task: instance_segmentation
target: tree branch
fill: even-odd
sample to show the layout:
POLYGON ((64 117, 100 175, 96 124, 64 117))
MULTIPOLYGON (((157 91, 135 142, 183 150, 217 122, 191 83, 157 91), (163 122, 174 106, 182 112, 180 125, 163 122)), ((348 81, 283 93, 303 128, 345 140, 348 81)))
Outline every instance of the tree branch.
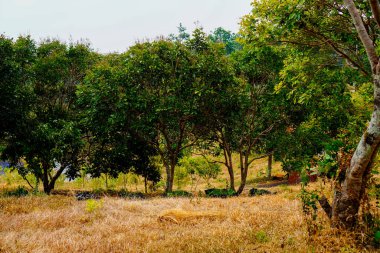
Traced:
POLYGON ((367 54, 369 61, 370 61, 372 73, 376 73, 376 67, 378 63, 378 57, 374 47, 372 39, 369 36, 361 18, 361 16, 358 10, 355 5, 353 0, 344 0, 344 2, 354 22, 355 27, 359 37, 362 42, 367 54))
POLYGON ((273 154, 273 151, 269 152, 260 156, 253 158, 252 158, 248 163, 249 166, 253 161, 267 157, 272 154, 273 154))
POLYGON ((332 215, 332 208, 327 199, 324 195, 319 199, 318 200, 318 201, 322 208, 330 219, 331 219, 332 215))
POLYGON ((370 4, 374 19, 375 19, 378 26, 380 27, 380 5, 378 0, 369 0, 370 4))

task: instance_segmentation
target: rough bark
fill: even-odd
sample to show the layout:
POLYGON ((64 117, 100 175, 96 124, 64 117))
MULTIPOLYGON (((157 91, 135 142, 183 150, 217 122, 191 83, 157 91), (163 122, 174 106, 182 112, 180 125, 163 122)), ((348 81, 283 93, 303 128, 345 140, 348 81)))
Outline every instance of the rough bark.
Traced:
POLYGON ((344 0, 344 2, 350 14, 354 24, 359 37, 364 47, 368 57, 368 59, 371 65, 372 72, 374 75, 374 71, 378 62, 378 56, 377 54, 372 40, 368 34, 363 22, 362 18, 360 13, 356 7, 353 0, 344 0))
POLYGON ((50 194, 51 188, 50 190, 49 184, 49 180, 48 176, 49 166, 48 164, 44 164, 42 165, 43 167, 43 172, 42 179, 44 192, 47 194, 50 194))
POLYGON ((168 193, 172 192, 173 191, 174 179, 174 173, 176 165, 176 159, 174 158, 170 161, 165 163, 166 173, 167 174, 166 187, 165 192, 168 193))
POLYGON ((371 9, 375 20, 376 20, 377 25, 380 26, 380 9, 379 0, 371 0, 369 1, 370 3, 371 9))
POLYGON ((227 150, 224 151, 225 159, 225 164, 228 170, 229 176, 229 188, 234 191, 235 191, 235 185, 234 174, 232 158, 232 153, 227 150))
POLYGON ((147 176, 144 176, 144 185, 145 193, 147 193, 147 176))
POLYGON ((172 177, 171 173, 171 169, 169 165, 169 164, 165 163, 167 164, 164 164, 166 171, 167 178, 166 179, 166 187, 165 192, 167 193, 171 192, 173 188, 173 184, 172 179, 173 181, 174 177, 172 177))
POLYGON ((218 140, 219 144, 223 147, 224 163, 224 164, 227 168, 229 175, 229 188, 234 191, 235 191, 235 184, 234 171, 232 157, 232 152, 228 142, 225 137, 223 130, 218 130, 217 136, 218 135, 220 135, 220 138, 218 140))
POLYGON ((374 97, 375 95, 374 110, 370 122, 359 143, 352 157, 349 168, 346 169, 344 181, 336 186, 332 208, 332 224, 337 227, 352 228, 356 225, 357 221, 359 208, 363 193, 363 189, 366 184, 366 173, 370 169, 370 165, 376 154, 380 141, 380 84, 379 75, 375 75, 374 78, 375 92, 374 97))
POLYGON ((248 160, 249 158, 247 154, 244 154, 244 152, 240 152, 240 160, 241 178, 241 182, 237 191, 236 194, 239 195, 242 193, 245 187, 246 183, 246 181, 248 173, 249 162, 248 160))
MULTIPOLYGON (((354 228, 357 223, 359 207, 367 181, 367 175, 369 172, 371 163, 376 155, 380 141, 380 80, 378 58, 373 42, 367 32, 362 20, 361 15, 355 5, 353 0, 344 0, 345 5, 349 11, 359 37, 366 51, 371 66, 374 88, 374 108, 370 122, 359 143, 353 155, 349 166, 345 172, 345 176, 343 182, 338 182, 335 188, 334 199, 332 205, 331 217, 333 226, 349 229, 354 228)), ((378 2, 371 1, 371 5, 372 9, 380 7, 378 2)), ((377 14, 374 12, 375 18, 377 14)))
POLYGON ((231 166, 227 166, 229 175, 230 180, 229 178, 230 183, 229 188, 234 191, 235 191, 235 183, 234 176, 233 167, 231 166))
POLYGON ((266 175, 268 179, 272 177, 272 168, 273 154, 269 154, 268 159, 267 174, 268 175, 266 175))
POLYGON ((327 199, 325 196, 322 196, 318 201, 322 208, 330 219, 331 219, 332 215, 332 208, 327 199))

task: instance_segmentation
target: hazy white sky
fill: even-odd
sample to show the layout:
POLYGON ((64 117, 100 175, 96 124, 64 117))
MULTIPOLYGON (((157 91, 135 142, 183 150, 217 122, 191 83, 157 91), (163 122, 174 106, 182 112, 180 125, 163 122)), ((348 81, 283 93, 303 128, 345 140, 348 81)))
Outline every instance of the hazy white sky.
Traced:
POLYGON ((75 40, 88 39, 92 42, 93 47, 101 52, 123 51, 139 39, 154 38, 160 35, 168 35, 176 32, 180 21, 190 31, 195 27, 194 22, 198 21, 204 28, 208 32, 220 26, 234 32, 238 31, 240 18, 250 11, 250 0, 107 0, 0 0, 0 33, 10 37, 29 34, 38 41, 42 38, 52 37, 67 41, 71 38, 75 40))

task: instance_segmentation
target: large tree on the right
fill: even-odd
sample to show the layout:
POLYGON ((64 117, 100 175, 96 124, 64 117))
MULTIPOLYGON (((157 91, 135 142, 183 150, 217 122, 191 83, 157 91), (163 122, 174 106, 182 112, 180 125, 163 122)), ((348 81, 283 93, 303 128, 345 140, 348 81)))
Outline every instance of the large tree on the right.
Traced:
MULTIPOLYGON (((281 2, 272 0, 263 0, 253 2, 253 11, 242 20, 242 32, 248 41, 259 41, 274 42, 280 45, 295 45, 301 48, 315 48, 322 50, 331 55, 331 59, 336 59, 337 64, 356 70, 362 81, 372 81, 374 93, 374 105, 372 115, 353 154, 350 162, 345 169, 340 172, 342 177, 336 185, 329 215, 334 226, 352 229, 357 223, 360 204, 364 195, 374 158, 376 157, 380 141, 380 67, 378 49, 380 26, 380 5, 378 0, 360 1, 346 0, 342 1, 322 0, 313 1, 307 0, 286 0, 281 2)), ((350 84, 354 86, 361 82, 355 76, 350 84)))

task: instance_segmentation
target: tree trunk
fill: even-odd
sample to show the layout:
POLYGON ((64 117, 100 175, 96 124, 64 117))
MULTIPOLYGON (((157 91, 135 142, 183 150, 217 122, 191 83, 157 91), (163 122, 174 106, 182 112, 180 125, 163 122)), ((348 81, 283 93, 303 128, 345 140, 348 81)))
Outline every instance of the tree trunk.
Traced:
POLYGON ((166 166, 167 177, 166 184, 166 193, 169 193, 173 191, 174 179, 174 173, 175 167, 176 165, 174 161, 172 161, 169 163, 171 164, 166 166))
POLYGON ((271 154, 268 156, 268 160, 267 173, 267 177, 269 180, 272 176, 271 174, 272 170, 272 166, 273 154, 271 154))
POLYGON ((165 166, 166 174, 166 187, 165 192, 168 193, 172 191, 172 185, 170 184, 171 180, 171 172, 170 167, 166 162, 165 166))
POLYGON ((230 181, 229 179, 230 183, 229 188, 234 191, 235 191, 235 187, 234 174, 233 167, 232 156, 231 152, 227 151, 226 152, 225 156, 226 160, 226 163, 229 175, 230 181))
POLYGON ((235 191, 235 185, 234 174, 232 157, 232 153, 228 143, 223 132, 223 130, 220 130, 221 139, 219 140, 219 144, 223 147, 224 163, 228 170, 229 176, 229 188, 234 191, 235 191))
POLYGON ((52 190, 50 185, 49 182, 49 175, 48 177, 49 169, 49 165, 45 163, 41 166, 43 166, 43 174, 42 178, 43 184, 44 193, 48 194, 49 195, 51 191, 52 190))
POLYGON ((238 195, 239 195, 243 192, 244 188, 245 188, 248 171, 248 156, 249 155, 240 153, 240 159, 241 177, 241 182, 239 187, 236 193, 238 195))
MULTIPOLYGON (((374 42, 367 32, 365 25, 363 21, 361 12, 357 9, 353 0, 344 0, 344 4, 349 12, 358 35, 366 52, 371 68, 374 87, 374 107, 370 122, 359 143, 351 159, 349 167, 344 171, 340 171, 340 175, 343 179, 336 184, 334 192, 334 197, 331 210, 331 220, 333 226, 349 229, 353 228, 357 225, 359 207, 365 190, 368 178, 367 176, 370 172, 372 162, 376 156, 380 141, 380 73, 379 56, 376 50, 374 42)), ((377 1, 370 1, 372 12, 377 23, 380 24, 380 3, 377 1)), ((329 207, 326 212, 329 216, 329 207)))
POLYGON ((246 183, 248 169, 247 168, 243 168, 245 169, 242 169, 241 176, 241 182, 239 187, 237 191, 237 195, 240 195, 243 191, 245 187, 246 183))
POLYGON ((147 194, 147 177, 145 174, 144 179, 145 194, 146 192, 147 194))
POLYGON ((379 146, 380 140, 380 77, 378 74, 374 76, 374 110, 370 122, 359 143, 354 153, 349 167, 345 172, 345 177, 343 182, 337 184, 334 194, 334 198, 332 208, 332 222, 333 226, 351 229, 357 224, 358 212, 367 181, 367 175, 370 171, 371 163, 375 157, 379 146))
POLYGON ((231 166, 227 166, 230 180, 229 179, 230 183, 229 188, 234 191, 235 191, 235 187, 234 176, 233 167, 231 166))

